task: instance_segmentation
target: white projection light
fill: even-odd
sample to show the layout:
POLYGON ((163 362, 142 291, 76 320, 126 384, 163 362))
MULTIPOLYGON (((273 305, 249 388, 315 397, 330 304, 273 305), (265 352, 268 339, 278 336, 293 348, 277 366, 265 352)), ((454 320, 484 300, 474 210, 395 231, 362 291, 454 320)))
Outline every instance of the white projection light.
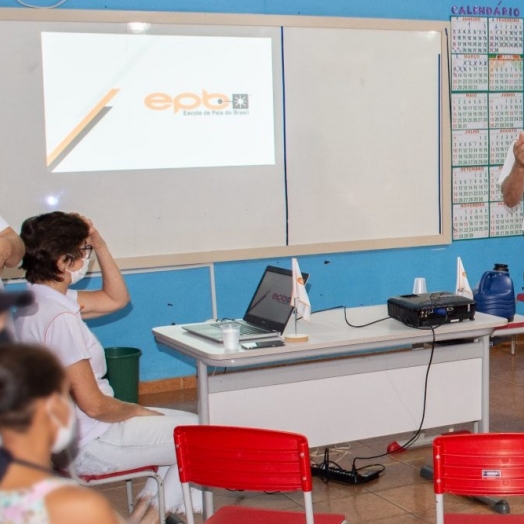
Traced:
POLYGON ((143 22, 131 22, 127 24, 128 30, 130 33, 137 34, 141 34, 146 33, 149 31, 151 24, 143 22))

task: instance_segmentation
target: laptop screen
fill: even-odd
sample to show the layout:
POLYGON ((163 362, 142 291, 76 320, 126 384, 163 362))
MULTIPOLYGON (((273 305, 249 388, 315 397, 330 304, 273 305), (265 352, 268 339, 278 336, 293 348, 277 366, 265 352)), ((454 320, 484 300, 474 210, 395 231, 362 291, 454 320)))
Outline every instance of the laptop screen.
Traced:
MULTIPOLYGON (((280 331, 286 326, 293 309, 291 302, 292 288, 292 271, 287 269, 271 266, 267 266, 244 317, 245 321, 253 323, 265 328, 280 331)), ((308 274, 302 273, 303 279, 307 282, 308 274)))

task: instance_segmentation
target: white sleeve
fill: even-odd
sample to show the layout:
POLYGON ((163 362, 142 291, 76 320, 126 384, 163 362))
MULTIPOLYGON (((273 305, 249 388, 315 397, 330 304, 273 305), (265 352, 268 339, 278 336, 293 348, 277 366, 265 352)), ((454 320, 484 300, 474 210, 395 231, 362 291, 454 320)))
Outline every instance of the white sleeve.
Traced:
POLYGON ((0 216, 0 231, 2 231, 6 229, 10 225, 5 220, 4 218, 0 216))
POLYGON ((510 146, 505 160, 500 172, 498 180, 498 184, 501 185, 502 183, 507 177, 510 173, 512 168, 515 161, 515 157, 513 152, 513 148, 516 141, 513 141, 510 146))
POLYGON ((86 334, 83 328, 83 322, 76 314, 67 312, 57 315, 47 327, 44 343, 59 359, 65 368, 81 360, 92 358, 88 350, 89 341, 86 338, 86 334))

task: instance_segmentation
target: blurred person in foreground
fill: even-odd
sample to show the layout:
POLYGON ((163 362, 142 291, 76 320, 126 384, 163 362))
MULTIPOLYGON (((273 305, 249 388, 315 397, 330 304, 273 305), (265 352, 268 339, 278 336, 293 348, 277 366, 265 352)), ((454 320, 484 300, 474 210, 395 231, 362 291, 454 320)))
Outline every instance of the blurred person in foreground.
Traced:
MULTIPOLYGON (((69 383, 64 369, 55 356, 43 347, 10 342, 0 347, 0 433, 3 443, 0 449, 0 523, 8 524, 117 524, 125 522, 111 507, 105 497, 95 491, 78 485, 74 480, 57 476, 52 468, 51 455, 65 449, 74 436, 75 422, 73 406, 69 394, 69 383)), ((127 524, 139 524, 148 506, 142 506, 128 519, 127 524)))

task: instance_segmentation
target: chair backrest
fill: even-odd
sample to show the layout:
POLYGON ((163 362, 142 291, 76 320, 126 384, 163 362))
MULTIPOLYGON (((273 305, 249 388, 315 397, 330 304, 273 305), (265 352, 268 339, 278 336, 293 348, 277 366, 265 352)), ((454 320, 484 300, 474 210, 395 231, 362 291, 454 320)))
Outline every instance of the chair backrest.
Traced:
POLYGON ((181 482, 192 482, 206 486, 251 491, 297 491, 311 492, 312 488, 308 441, 305 436, 288 432, 251 428, 204 425, 198 426, 178 426, 174 431, 174 437, 179 471, 181 482))
POLYGON ((433 442, 434 488, 435 494, 451 493, 474 496, 491 494, 506 495, 524 495, 524 433, 485 433, 438 436, 433 442))
MULTIPOLYGON (((524 495, 524 434, 510 433, 485 433, 483 434, 471 434, 449 435, 437 437, 433 442, 433 471, 436 508, 436 524, 444 524, 444 493, 452 493, 458 495, 478 496, 491 495, 524 495)), ((480 516, 474 515, 477 520, 480 516)))

